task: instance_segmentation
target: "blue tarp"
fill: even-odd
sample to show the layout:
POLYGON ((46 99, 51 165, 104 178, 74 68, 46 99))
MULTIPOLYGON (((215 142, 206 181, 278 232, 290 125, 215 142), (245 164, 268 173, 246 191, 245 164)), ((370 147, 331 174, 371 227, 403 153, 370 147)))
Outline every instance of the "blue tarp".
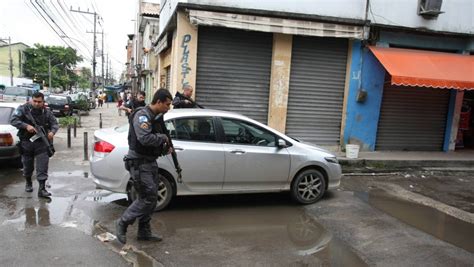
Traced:
POLYGON ((104 86, 105 90, 110 91, 120 91, 124 90, 124 86, 120 84, 116 85, 108 86, 104 86))

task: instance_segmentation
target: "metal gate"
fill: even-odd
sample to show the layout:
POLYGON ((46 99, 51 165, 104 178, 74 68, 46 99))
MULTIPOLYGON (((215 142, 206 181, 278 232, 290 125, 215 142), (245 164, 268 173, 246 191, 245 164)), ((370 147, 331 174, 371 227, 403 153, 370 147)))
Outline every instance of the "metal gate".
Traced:
POLYGON ((445 131, 450 94, 450 90, 412 87, 403 87, 387 85, 384 89, 380 117, 378 127, 376 145, 376 150, 395 150, 418 151, 439 151, 443 149, 445 131))
POLYGON ((344 39, 294 36, 289 91, 288 110, 286 124, 286 134, 320 145, 339 145, 344 94, 347 58, 348 42, 344 39))
POLYGON ((257 120, 263 123, 267 123, 272 51, 272 34, 259 32, 246 31, 214 27, 199 27, 197 65, 196 96, 196 101, 207 108, 218 109, 237 112, 257 120))

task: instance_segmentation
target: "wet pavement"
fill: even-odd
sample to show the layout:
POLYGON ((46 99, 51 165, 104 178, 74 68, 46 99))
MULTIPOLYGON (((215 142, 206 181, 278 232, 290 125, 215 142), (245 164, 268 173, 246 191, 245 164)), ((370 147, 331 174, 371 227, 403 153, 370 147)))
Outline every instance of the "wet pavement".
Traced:
POLYGON ((327 194, 320 202, 305 207, 291 203, 288 193, 182 197, 174 199, 169 208, 153 215, 152 226, 164 239, 161 243, 138 242, 135 238, 137 224, 129 227, 127 245, 123 246, 114 239, 114 222, 127 207, 126 195, 96 189, 92 181, 88 162, 83 160, 82 132, 89 131, 89 152, 92 145, 93 130, 98 128, 98 112, 102 113, 104 127, 126 123, 125 117, 118 117, 112 103, 109 108, 93 110, 90 115, 81 118, 82 128, 78 129, 78 137, 72 140, 72 148, 66 148, 66 130, 62 129, 56 140, 57 153, 50 162, 50 191, 54 194, 51 199, 38 199, 36 195, 38 184, 34 182, 35 192, 24 193, 24 183, 20 170, 11 165, 0 165, 0 252, 0 262, 5 266, 245 266, 368 266, 376 265, 471 266, 474 261, 473 244, 472 204, 471 179, 464 177, 440 179, 431 176, 415 178, 402 176, 383 179, 371 177, 345 177, 341 189, 327 194), (402 189, 380 186, 380 182, 398 184, 402 189), (448 202, 455 193, 459 193, 458 200, 448 202), (435 204, 440 200, 454 207, 435 204), (445 188, 443 195, 434 193, 445 188), (410 190, 409 195, 402 190, 410 190))

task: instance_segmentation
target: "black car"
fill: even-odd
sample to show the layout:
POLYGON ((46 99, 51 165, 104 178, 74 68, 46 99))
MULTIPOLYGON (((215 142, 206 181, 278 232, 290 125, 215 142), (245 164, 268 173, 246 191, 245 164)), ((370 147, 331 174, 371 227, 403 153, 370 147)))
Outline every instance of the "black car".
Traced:
POLYGON ((48 103, 48 108, 52 111, 54 115, 65 116, 71 116, 73 113, 73 108, 72 104, 73 102, 70 96, 56 95, 50 95, 46 100, 47 105, 48 103))

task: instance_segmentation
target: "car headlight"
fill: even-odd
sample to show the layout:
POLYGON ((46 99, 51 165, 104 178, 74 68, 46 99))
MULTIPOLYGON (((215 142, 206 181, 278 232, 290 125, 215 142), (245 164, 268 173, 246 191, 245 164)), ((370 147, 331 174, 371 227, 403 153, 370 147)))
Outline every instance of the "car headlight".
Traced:
POLYGON ((338 164, 338 162, 337 157, 325 157, 325 160, 328 162, 338 164))

